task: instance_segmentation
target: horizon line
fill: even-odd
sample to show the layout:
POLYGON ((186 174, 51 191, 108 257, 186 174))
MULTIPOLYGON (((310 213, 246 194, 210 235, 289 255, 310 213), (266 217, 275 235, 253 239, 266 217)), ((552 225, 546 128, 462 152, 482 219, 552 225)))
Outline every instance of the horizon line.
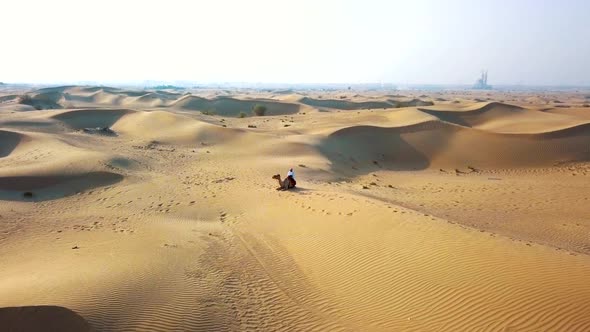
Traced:
MULTIPOLYGON (((463 83, 406 83, 384 82, 345 82, 341 83, 333 82, 299 82, 295 83, 279 82, 263 82, 241 81, 211 81, 207 82, 186 80, 128 80, 124 81, 120 80, 111 81, 101 80, 87 80, 43 82, 10 82, 0 81, 0 84, 7 85, 24 85, 33 86, 37 85, 46 86, 64 86, 73 85, 77 86, 88 85, 106 86, 107 84, 117 86, 127 85, 134 86, 167 85, 189 88, 201 85, 207 87, 218 85, 233 85, 270 86, 274 85, 293 86, 380 86, 384 87, 391 86, 395 88, 402 87, 417 87, 421 86, 428 87, 473 87, 475 84, 463 83)), ((532 87, 547 88, 551 87, 566 88, 590 88, 590 83, 582 84, 538 84, 516 83, 498 83, 490 85, 492 88, 497 87, 532 87)))

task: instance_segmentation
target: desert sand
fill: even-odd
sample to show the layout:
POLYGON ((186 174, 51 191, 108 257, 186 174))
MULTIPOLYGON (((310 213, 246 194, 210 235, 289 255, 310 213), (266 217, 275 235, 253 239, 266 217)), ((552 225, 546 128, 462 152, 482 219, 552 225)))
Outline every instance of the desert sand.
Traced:
POLYGON ((590 92, 404 91, 312 91, 198 90, 189 92, 128 90, 115 88, 69 86, 29 91, 26 101, 19 97, 27 91, 0 91, 0 328, 33 330, 51 326, 58 330, 144 331, 590 331, 590 92), (274 173, 284 177, 291 166, 296 174, 297 188, 278 192, 274 173), (254 105, 265 105, 265 116, 252 115, 254 105), (102 126, 110 131, 83 131, 102 126))

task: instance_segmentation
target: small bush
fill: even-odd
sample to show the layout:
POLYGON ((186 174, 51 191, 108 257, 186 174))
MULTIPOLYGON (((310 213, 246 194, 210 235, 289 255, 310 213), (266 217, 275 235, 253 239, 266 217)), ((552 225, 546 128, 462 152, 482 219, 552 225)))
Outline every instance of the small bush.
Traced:
POLYGON ((253 113, 257 116, 264 116, 267 110, 267 108, 263 105, 255 105, 253 109, 253 113))
POLYGON ((215 112, 212 110, 205 110, 201 112, 203 113, 201 114, 208 115, 215 115, 215 112))
POLYGON ((32 105, 33 103, 33 99, 30 95, 26 94, 24 95, 23 95, 18 98, 18 102, 19 104, 32 105))
POLYGON ((240 112, 239 114, 239 118, 245 118, 247 116, 245 112, 240 112))

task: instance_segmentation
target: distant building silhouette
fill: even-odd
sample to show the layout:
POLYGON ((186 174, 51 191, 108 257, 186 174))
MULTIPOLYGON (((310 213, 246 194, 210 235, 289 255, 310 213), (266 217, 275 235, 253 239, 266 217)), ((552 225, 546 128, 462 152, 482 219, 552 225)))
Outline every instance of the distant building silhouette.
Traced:
POLYGON ((473 87, 474 89, 485 90, 491 90, 492 88, 493 87, 487 84, 488 76, 488 72, 486 71, 482 71, 481 76, 476 82, 473 87))

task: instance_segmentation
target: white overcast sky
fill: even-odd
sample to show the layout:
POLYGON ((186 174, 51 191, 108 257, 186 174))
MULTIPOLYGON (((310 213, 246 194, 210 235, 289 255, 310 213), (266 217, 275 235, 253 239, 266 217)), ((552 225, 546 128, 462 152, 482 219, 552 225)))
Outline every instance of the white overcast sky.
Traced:
POLYGON ((407 1, 385 0, 266 0, 136 1, 3 0, 1 6, 0 82, 35 82, 161 80, 186 80, 206 82, 340 83, 387 82, 402 84, 472 84, 481 69, 488 69, 491 84, 590 85, 590 0, 417 0, 407 1))

